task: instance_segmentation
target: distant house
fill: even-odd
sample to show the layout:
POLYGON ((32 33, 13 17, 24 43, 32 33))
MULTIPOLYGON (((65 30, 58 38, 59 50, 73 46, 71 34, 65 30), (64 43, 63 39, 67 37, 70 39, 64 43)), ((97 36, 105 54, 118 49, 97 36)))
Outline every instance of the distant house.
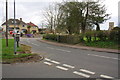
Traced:
MULTIPOLYGON (((30 24, 29 23, 26 23, 24 21, 22 21, 22 18, 19 19, 15 19, 15 28, 18 29, 19 31, 23 31, 24 32, 24 31, 28 31, 28 26, 31 25, 31 23, 30 24)), ((8 31, 13 31, 14 30, 14 19, 10 19, 8 20, 8 31)), ((36 32, 38 32, 38 29, 36 25, 32 25, 31 29, 30 30, 33 31, 36 30, 36 32), (35 28, 34 28, 35 27, 35 28)), ((5 22, 2 24, 2 27, 3 27, 3 31, 6 31, 6 22, 5 22)), ((33 24, 33 23, 32 23, 33 24)))
POLYGON ((31 22, 27 23, 28 26, 30 26, 30 32, 36 33, 37 31, 38 33, 38 26, 31 22))

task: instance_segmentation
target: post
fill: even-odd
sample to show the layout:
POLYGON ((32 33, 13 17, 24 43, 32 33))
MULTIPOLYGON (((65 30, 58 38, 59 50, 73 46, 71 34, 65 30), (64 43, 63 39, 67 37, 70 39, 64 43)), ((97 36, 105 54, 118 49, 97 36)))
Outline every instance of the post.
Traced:
POLYGON ((6 0, 6 47, 8 47, 8 1, 6 0))
POLYGON ((16 43, 16 30, 15 17, 15 0, 14 1, 14 53, 15 55, 17 50, 16 43))

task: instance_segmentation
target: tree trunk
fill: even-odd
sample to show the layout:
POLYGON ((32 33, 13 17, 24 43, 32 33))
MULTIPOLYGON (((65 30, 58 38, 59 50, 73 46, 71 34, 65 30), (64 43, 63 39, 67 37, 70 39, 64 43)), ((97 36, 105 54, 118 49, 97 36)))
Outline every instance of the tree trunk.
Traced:
POLYGON ((98 23, 94 24, 96 25, 96 31, 100 31, 100 27, 98 23))

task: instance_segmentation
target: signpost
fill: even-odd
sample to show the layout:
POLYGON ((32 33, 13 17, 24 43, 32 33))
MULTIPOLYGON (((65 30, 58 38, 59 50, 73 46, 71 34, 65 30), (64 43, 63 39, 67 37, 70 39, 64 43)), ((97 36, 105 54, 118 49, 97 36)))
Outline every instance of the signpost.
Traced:
POLYGON ((6 0, 6 47, 8 47, 8 1, 6 0))
POLYGON ((16 55, 17 48, 16 45, 16 32, 17 34, 16 26, 15 21, 16 23, 15 18, 15 0, 14 1, 14 54, 16 55))

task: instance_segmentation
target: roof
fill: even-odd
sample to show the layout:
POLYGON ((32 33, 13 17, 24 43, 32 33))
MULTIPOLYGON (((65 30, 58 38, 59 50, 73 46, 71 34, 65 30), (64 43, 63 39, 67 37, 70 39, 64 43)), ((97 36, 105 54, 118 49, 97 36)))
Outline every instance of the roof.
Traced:
POLYGON ((31 22, 29 23, 27 23, 27 25, 32 26, 38 27, 38 26, 31 22))
MULTIPOLYGON (((20 20, 16 19, 15 18, 16 25, 18 25, 22 24, 27 25, 26 23, 20 20)), ((14 23, 14 19, 9 19, 8 22, 9 25, 13 25, 14 23)), ((5 25, 6 25, 6 23, 5 21, 2 25, 2 26, 5 25)))

